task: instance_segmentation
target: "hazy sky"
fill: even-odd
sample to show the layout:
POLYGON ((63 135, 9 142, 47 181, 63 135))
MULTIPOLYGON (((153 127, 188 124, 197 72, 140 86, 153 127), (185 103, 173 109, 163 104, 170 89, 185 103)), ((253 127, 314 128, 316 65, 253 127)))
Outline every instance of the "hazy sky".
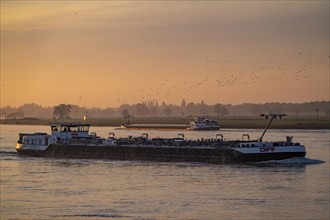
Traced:
POLYGON ((136 103, 149 100, 176 104, 180 104, 183 97, 186 101, 227 104, 277 102, 297 102, 329 100, 329 1, 154 1, 11 1, 1 0, 1 106, 11 105, 17 107, 26 103, 35 103, 50 107, 62 103, 91 107, 116 107, 125 103, 136 103))

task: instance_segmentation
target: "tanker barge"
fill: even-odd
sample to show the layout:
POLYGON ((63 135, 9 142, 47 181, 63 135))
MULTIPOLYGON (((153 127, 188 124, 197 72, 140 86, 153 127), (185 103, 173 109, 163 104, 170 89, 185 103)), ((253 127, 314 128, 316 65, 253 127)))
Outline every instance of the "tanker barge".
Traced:
POLYGON ((124 138, 119 138, 115 137, 114 133, 110 133, 108 138, 97 137, 96 133, 89 133, 90 124, 70 123, 51 123, 51 134, 43 133, 36 133, 32 134, 20 133, 16 148, 17 152, 22 155, 65 158, 98 159, 123 160, 140 160, 176 162, 198 162, 222 164, 223 163, 246 163, 273 160, 277 160, 295 157, 303 157, 306 155, 305 146, 298 143, 292 142, 292 137, 286 137, 286 140, 282 141, 265 142, 262 139, 270 124, 273 119, 286 116, 282 114, 261 115, 270 119, 264 131, 259 139, 255 140, 225 140, 221 134, 217 134, 214 139, 201 139, 193 140, 185 139, 184 135, 180 134, 174 138, 149 138, 148 134, 144 133, 138 137, 129 136, 124 138))

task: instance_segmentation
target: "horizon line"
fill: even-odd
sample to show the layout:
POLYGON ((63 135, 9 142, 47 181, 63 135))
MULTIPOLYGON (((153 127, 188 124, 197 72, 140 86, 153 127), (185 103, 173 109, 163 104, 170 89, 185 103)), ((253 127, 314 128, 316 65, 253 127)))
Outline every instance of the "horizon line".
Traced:
MULTIPOLYGON (((114 109, 119 108, 124 105, 129 105, 133 106, 134 105, 147 103, 148 101, 152 101, 154 100, 150 100, 146 101, 143 101, 135 103, 124 103, 120 105, 115 107, 109 106, 105 107, 95 106, 80 106, 79 104, 61 103, 50 106, 44 106, 44 105, 33 102, 29 103, 24 103, 23 105, 17 106, 5 105, 7 106, 1 106, 0 109, 7 108, 19 108, 25 105, 30 105, 34 104, 35 105, 40 106, 43 108, 54 107, 62 104, 74 106, 77 106, 81 108, 96 108, 103 109, 112 108, 114 109)), ((303 104, 319 102, 330 102, 330 98, 329 100, 319 100, 300 102, 281 102, 277 101, 260 103, 248 102, 246 102, 238 104, 229 104, 231 103, 224 104, 222 103, 208 104, 205 102, 203 103, 208 106, 213 106, 219 104, 223 106, 228 106, 228 105, 232 106, 236 106, 250 104, 258 105, 273 104, 303 104)), ((181 106, 181 104, 179 104, 167 103, 163 101, 166 105, 181 106)), ((201 104, 201 102, 187 102, 186 100, 186 104, 192 103, 197 104, 201 104)), ((158 106, 162 106, 162 104, 158 104, 158 106)))

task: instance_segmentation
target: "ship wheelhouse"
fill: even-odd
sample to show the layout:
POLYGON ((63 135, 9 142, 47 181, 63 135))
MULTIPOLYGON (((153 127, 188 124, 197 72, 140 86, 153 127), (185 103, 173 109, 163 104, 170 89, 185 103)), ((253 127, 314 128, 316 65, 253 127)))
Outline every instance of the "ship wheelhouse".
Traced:
POLYGON ((78 137, 76 138, 83 137, 87 137, 89 136, 89 132, 90 124, 70 123, 52 123, 51 126, 51 132, 52 136, 59 137, 57 138, 64 139, 71 138, 78 137))

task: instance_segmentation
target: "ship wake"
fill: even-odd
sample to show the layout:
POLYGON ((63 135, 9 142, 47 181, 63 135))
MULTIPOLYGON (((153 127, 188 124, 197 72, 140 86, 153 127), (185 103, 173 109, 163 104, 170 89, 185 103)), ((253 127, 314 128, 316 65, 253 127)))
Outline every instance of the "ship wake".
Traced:
POLYGON ((304 157, 297 157, 295 158, 291 158, 280 160, 272 160, 260 162, 257 162, 257 164, 273 164, 288 165, 292 164, 293 165, 303 165, 316 164, 320 164, 325 162, 326 161, 316 159, 312 159, 304 157))

